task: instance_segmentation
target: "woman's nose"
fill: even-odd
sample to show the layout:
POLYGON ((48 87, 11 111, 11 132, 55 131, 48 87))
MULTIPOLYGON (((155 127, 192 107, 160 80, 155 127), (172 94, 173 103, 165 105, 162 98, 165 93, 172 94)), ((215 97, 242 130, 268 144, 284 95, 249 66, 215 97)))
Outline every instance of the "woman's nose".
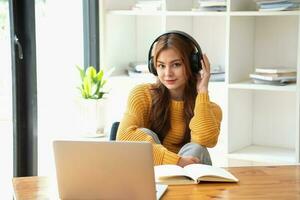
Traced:
POLYGON ((172 73, 172 68, 169 66, 167 66, 165 72, 166 75, 168 76, 172 75, 173 71, 172 73))

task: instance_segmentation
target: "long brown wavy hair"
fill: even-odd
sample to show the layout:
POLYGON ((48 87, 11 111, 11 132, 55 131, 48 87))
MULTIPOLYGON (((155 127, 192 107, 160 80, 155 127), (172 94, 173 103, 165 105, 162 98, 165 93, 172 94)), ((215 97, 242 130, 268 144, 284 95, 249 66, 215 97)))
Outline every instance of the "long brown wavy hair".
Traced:
MULTIPOLYGON (((197 77, 195 73, 192 73, 190 60, 192 52, 195 52, 195 48, 192 42, 191 42, 179 35, 170 33, 161 37, 156 43, 152 52, 154 64, 156 69, 157 59, 161 52, 167 49, 173 48, 180 56, 185 67, 184 71, 184 75, 186 79, 186 84, 184 88, 183 98, 184 104, 184 114, 183 118, 185 119, 185 135, 182 144, 184 144, 190 141, 190 134, 189 123, 194 113, 193 114, 197 92, 196 86, 197 82, 197 77)), ((155 132, 158 136, 162 143, 166 135, 170 128, 170 113, 171 99, 169 91, 157 78, 157 83, 153 85, 151 89, 152 101, 152 105, 150 113, 150 129, 155 132)))

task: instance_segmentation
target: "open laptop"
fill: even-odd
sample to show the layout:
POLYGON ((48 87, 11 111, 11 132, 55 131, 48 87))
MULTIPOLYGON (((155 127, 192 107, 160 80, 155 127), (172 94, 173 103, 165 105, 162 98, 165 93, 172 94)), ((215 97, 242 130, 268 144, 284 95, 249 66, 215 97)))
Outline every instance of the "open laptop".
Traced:
POLYGON ((57 181, 59 193, 61 199, 128 199, 132 200, 137 199, 141 200, 144 199, 150 200, 159 199, 163 194, 167 187, 164 185, 155 185, 153 164, 152 145, 146 142, 116 142, 109 141, 105 142, 91 141, 67 141, 57 140, 53 142, 54 154, 56 167, 57 181))

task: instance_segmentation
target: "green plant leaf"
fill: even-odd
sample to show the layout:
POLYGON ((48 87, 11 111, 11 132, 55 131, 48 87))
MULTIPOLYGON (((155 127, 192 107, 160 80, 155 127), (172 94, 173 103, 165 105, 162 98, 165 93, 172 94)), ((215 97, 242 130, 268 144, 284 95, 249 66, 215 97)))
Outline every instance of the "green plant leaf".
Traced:
POLYGON ((90 79, 91 77, 91 80, 93 80, 97 73, 95 68, 92 66, 91 66, 87 68, 86 73, 86 77, 87 75, 90 79))
POLYGON ((106 93, 103 92, 100 92, 98 95, 98 99, 100 99, 104 97, 102 96, 106 93))
POLYGON ((96 86, 96 89, 94 95, 99 96, 98 94, 100 90, 101 84, 101 82, 98 82, 96 86))
POLYGON ((89 77, 84 77, 83 88, 84 88, 84 92, 87 97, 87 98, 91 96, 91 85, 92 87, 91 78, 89 77))
MULTIPOLYGON (((85 71, 78 65, 76 66, 80 73, 80 76, 82 81, 81 86, 77 88, 81 91, 81 96, 86 99, 99 99, 103 98, 103 97, 106 92, 103 91, 103 87, 107 82, 106 78, 106 74, 102 68, 98 73, 96 70, 93 66, 89 66, 85 71)), ((110 74, 111 72, 113 70, 110 70, 110 74)))
POLYGON ((102 88, 105 84, 106 84, 107 80, 103 80, 100 87, 102 88))
POLYGON ((97 80, 101 82, 102 79, 104 74, 104 71, 101 69, 97 74, 97 80))
POLYGON ((78 65, 76 65, 76 68, 79 70, 81 79, 83 82, 84 76, 85 78, 85 73, 83 69, 78 65))

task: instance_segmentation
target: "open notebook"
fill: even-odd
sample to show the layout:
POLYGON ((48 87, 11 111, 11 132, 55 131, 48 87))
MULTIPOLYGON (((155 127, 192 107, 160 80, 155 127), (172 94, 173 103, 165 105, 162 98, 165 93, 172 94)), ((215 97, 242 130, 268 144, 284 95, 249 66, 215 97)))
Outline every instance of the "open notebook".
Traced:
POLYGON ((160 184, 176 185, 185 184, 197 184, 203 181, 216 182, 238 182, 238 179, 234 175, 222 168, 210 166, 211 165, 197 164, 191 164, 184 167, 183 168, 177 165, 163 165, 155 166, 155 172, 156 182, 160 184))

